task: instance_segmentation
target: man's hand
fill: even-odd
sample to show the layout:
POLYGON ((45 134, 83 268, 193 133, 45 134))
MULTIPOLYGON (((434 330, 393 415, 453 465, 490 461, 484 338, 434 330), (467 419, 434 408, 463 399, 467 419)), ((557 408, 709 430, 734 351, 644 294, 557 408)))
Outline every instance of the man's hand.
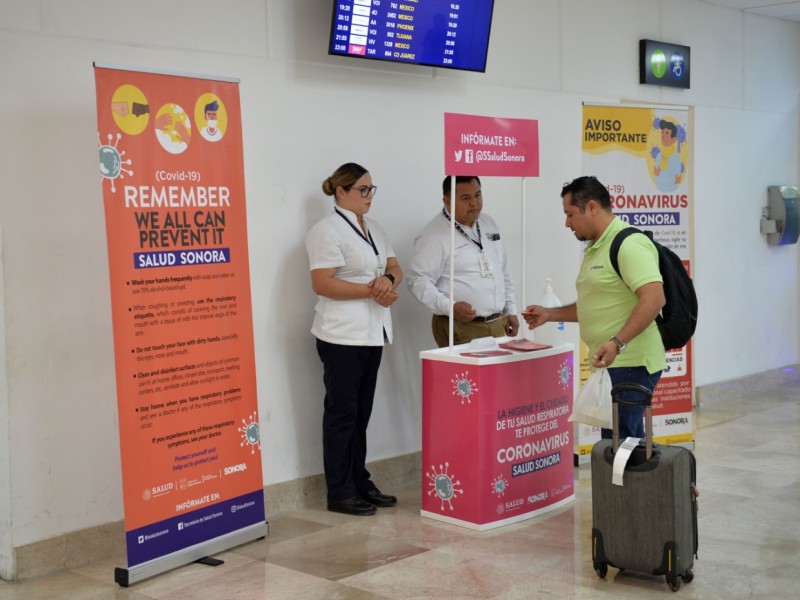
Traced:
POLYGON ((545 307, 537 305, 529 305, 522 313, 524 319, 531 330, 550 321, 550 315, 549 310, 545 307))
POLYGON ((519 330, 519 321, 516 315, 508 315, 506 319, 505 331, 506 335, 511 336, 511 337, 516 336, 519 330))
POLYGON ((476 317, 476 312, 470 304, 464 301, 460 301, 453 304, 453 316, 455 320, 464 323, 472 321, 476 317))
POLYGON ((612 365, 618 354, 618 345, 613 341, 608 341, 598 347, 592 357, 591 365, 595 368, 607 368, 612 365))

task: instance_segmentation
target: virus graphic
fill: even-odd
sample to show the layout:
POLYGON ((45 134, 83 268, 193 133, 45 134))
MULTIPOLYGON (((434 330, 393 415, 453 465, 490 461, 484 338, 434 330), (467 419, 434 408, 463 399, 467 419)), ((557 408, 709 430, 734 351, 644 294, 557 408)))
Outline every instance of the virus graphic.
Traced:
POLYGON ((108 143, 104 145, 100 140, 100 135, 98 131, 99 161, 99 167, 102 178, 107 179, 111 182, 111 188, 112 192, 116 192, 114 180, 118 178, 123 179, 126 174, 130 176, 134 174, 132 169, 126 169, 124 165, 130 166, 132 161, 130 159, 122 160, 126 152, 118 150, 117 145, 122 136, 118 132, 115 141, 112 134, 108 134, 107 138, 108 143))
POLYGON ((250 417, 249 422, 242 419, 242 426, 237 429, 242 435, 242 441, 240 446, 244 447, 248 443, 251 447, 251 454, 254 454, 257 445, 259 451, 261 450, 260 431, 259 424, 255 421, 256 413, 254 412, 250 417))
POLYGON ((463 490, 459 487, 462 483, 458 480, 453 481, 453 476, 447 472, 449 467, 449 463, 445 462, 443 467, 440 463, 438 472, 435 466, 431 466, 431 472, 426 472, 426 476, 429 482, 428 496, 437 496, 441 502, 440 510, 444 511, 446 502, 452 512, 453 508, 452 501, 458 494, 464 494, 463 490))
POLYGON ((492 493, 497 495, 498 497, 502 497, 509 486, 508 482, 502 475, 498 475, 491 483, 492 493))
POLYGON ((476 383, 468 378, 468 372, 456 375, 451 381, 454 387, 451 395, 460 397, 462 406, 466 402, 471 404, 471 395, 478 392, 478 388, 476 383))
POLYGON ((558 372, 558 380, 562 388, 566 389, 569 385, 571 378, 571 366, 569 361, 565 359, 559 367, 558 372))

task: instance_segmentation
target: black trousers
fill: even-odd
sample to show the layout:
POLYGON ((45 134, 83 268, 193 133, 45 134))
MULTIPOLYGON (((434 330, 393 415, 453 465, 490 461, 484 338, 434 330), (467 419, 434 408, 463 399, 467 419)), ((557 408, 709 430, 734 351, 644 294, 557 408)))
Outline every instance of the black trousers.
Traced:
POLYGON ((376 489, 365 466, 367 449, 366 433, 372 410, 378 372, 382 355, 383 346, 352 346, 333 344, 317 339, 316 345, 318 354, 323 364, 325 392, 323 426, 323 449, 324 467, 329 501, 339 501, 376 489))

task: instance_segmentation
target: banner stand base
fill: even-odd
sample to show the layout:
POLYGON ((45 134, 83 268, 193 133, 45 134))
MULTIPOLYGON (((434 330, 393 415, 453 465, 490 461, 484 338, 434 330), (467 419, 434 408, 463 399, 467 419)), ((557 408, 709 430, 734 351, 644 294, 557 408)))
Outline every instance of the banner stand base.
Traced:
POLYGON ((238 530, 222 536, 217 537, 148 562, 126 568, 118 567, 114 568, 114 580, 120 587, 127 587, 142 580, 193 562, 199 562, 203 564, 212 564, 204 561, 218 561, 209 556, 249 542, 265 538, 269 533, 269 522, 265 521, 238 530))
POLYGON ((195 563, 215 567, 224 564, 223 560, 207 556, 194 561, 195 563))

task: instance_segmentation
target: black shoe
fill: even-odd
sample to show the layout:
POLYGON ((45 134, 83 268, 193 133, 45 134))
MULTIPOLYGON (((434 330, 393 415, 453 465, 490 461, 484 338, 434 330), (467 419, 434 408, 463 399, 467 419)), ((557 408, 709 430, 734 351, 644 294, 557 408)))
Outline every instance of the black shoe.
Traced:
POLYGON ((327 507, 328 511, 360 516, 372 515, 376 513, 376 507, 371 503, 364 500, 357 496, 337 501, 328 501, 327 507))
POLYGON ((391 507, 397 505, 397 498, 394 496, 383 494, 378 489, 374 489, 368 492, 360 494, 361 499, 378 507, 391 507))

